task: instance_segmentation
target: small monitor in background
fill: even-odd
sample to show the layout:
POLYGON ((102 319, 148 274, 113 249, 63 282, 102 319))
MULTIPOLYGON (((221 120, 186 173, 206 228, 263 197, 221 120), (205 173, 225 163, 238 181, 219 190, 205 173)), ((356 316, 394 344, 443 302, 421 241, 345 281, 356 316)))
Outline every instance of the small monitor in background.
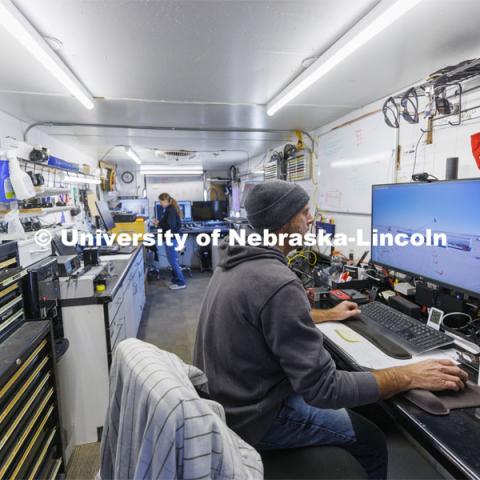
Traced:
POLYGON ((62 241, 60 236, 58 235, 57 235, 52 238, 52 244, 54 251, 57 255, 62 256, 76 255, 78 254, 77 250, 75 246, 65 245, 62 241))
POLYGON ((193 220, 192 219, 192 205, 191 201, 189 201, 181 200, 177 202, 182 213, 182 220, 189 221, 193 220))
POLYGON ((205 221, 214 220, 215 215, 213 205, 214 202, 210 201, 194 201, 192 204, 192 217, 193 221, 205 221))
POLYGON ((329 235, 333 238, 335 236, 336 226, 335 224, 325 222, 317 221, 316 222, 316 232, 322 231, 324 236, 325 235, 329 235))
POLYGON ((115 226, 115 223, 111 214, 107 203, 103 201, 96 201, 95 203, 100 217, 104 225, 104 228, 108 231, 112 230, 115 226))

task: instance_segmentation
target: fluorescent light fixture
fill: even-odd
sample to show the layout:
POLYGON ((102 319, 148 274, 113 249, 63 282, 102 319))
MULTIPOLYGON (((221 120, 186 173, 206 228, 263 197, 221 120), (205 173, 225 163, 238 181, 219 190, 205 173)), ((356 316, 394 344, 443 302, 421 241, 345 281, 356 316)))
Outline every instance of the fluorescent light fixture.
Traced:
POLYGON ((10 34, 16 38, 59 82, 63 84, 66 88, 85 108, 90 109, 94 108, 93 98, 90 94, 70 70, 62 61, 46 41, 35 29, 16 7, 12 4, 10 0, 0 0, 0 22, 10 34))
POLYGON ((349 168, 364 165, 375 163, 383 161, 390 161, 392 155, 390 151, 387 151, 365 157, 360 157, 348 159, 334 160, 330 165, 331 168, 349 168))
POLYGON ((145 164, 140 167, 140 173, 147 175, 168 175, 172 176, 181 175, 199 176, 203 175, 203 168, 200 166, 191 165, 193 166, 182 166, 156 165, 145 165, 145 164))
POLYGON ((267 114, 271 116, 326 74, 348 57, 418 4, 422 0, 384 0, 379 4, 348 32, 322 55, 307 69, 267 104, 267 114))
POLYGON ((160 171, 162 172, 154 171, 147 171, 143 172, 140 172, 145 175, 156 176, 202 176, 204 172, 190 171, 160 171))
POLYGON ((141 161, 138 155, 133 149, 132 147, 127 147, 129 146, 125 147, 126 152, 130 157, 136 164, 141 165, 141 161))
POLYGON ((83 177, 79 175, 72 175, 68 172, 64 179, 65 182, 79 184, 100 184, 101 182, 100 178, 88 177, 83 177))

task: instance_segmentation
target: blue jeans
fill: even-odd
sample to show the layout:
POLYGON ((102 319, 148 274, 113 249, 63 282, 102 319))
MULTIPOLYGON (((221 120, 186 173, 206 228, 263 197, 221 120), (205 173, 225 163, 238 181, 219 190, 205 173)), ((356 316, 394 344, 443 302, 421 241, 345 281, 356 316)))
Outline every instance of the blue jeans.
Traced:
POLYGON ((336 410, 316 408, 307 404, 300 395, 293 394, 284 401, 280 410, 266 434, 256 448, 260 450, 274 450, 300 447, 328 445, 342 447, 352 454, 362 466, 371 479, 386 479, 388 456, 384 435, 376 425, 354 412, 343 409, 336 410))
POLYGON ((182 271, 180 265, 179 267, 177 252, 175 249, 178 245, 176 240, 173 239, 172 246, 165 245, 166 255, 169 263, 172 269, 172 282, 178 285, 185 285, 185 279, 182 271))

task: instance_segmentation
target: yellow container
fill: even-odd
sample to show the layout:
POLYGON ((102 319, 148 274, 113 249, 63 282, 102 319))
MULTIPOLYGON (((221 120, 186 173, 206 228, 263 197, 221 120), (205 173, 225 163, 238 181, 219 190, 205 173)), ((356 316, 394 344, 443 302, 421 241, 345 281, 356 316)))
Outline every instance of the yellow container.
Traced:
MULTIPOLYGON (((111 233, 116 233, 139 234, 143 234, 148 232, 147 221, 142 218, 138 218, 133 222, 126 222, 116 223, 116 225, 111 231, 111 233)), ((141 239, 143 237, 138 237, 141 239)))

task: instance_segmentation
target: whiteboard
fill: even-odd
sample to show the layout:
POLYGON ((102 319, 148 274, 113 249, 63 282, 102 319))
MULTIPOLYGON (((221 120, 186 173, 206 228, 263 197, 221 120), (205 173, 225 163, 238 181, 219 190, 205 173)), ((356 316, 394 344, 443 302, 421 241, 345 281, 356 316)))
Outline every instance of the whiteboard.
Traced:
POLYGON ((317 193, 317 203, 320 210, 333 212, 371 214, 371 186, 375 184, 394 183, 396 148, 396 130, 389 127, 385 124, 382 112, 378 112, 331 131, 318 137, 318 145, 317 176, 318 180, 317 193))

